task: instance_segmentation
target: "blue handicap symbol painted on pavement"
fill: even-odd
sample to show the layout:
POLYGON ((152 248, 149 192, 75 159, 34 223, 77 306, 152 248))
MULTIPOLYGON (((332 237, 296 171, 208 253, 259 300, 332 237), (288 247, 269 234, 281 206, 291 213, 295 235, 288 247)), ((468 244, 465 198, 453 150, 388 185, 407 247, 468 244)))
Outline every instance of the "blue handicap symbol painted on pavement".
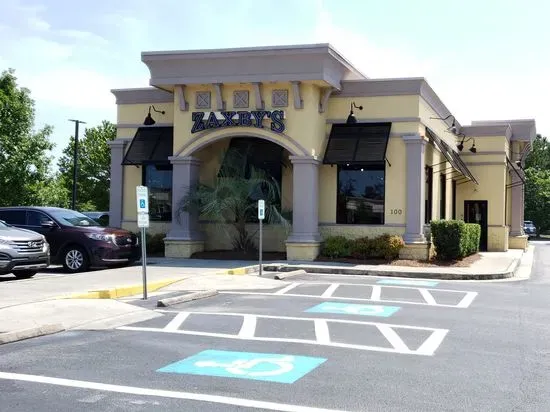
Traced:
POLYGON ((408 280, 402 279, 404 280, 396 279, 382 279, 377 281, 378 284, 392 284, 396 285, 419 286, 426 286, 431 287, 436 286, 440 283, 436 281, 416 280, 408 280))
POLYGON ((145 201, 144 199, 140 199, 140 208, 145 208, 145 201))
POLYGON ((285 383, 293 383, 326 361, 325 358, 308 357, 280 354, 238 352, 211 350, 206 350, 197 354, 159 369, 156 372, 162 372, 212 376, 238 378, 285 383))
POLYGON ((369 316, 388 317, 392 315, 400 309, 400 307, 392 306, 372 305, 340 303, 330 302, 324 302, 306 310, 306 312, 323 313, 328 313, 347 314, 369 316))

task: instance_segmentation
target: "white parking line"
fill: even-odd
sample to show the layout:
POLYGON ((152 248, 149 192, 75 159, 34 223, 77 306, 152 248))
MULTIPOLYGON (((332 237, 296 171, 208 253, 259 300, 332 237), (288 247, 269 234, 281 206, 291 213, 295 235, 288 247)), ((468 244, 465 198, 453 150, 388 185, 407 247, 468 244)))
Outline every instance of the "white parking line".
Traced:
POLYGON ((174 317, 174 319, 164 328, 167 330, 178 330, 181 325, 186 319, 189 315, 189 313, 181 312, 174 317))
POLYGON ((437 305, 437 303, 435 300, 435 299, 427 289, 418 289, 420 293, 428 305, 437 305))
MULTIPOLYGON (((376 302, 394 303, 427 306, 454 308, 458 308, 463 309, 468 307, 474 299, 478 292, 466 292, 466 295, 459 304, 455 305, 451 304, 441 304, 437 303, 435 304, 427 302, 421 302, 393 299, 377 299, 376 302)), ((284 297, 299 297, 304 298, 327 299, 319 295, 280 293, 280 291, 274 293, 262 292, 229 291, 220 291, 219 294, 249 295, 284 297)), ((331 295, 330 300, 336 300, 369 302, 374 300, 370 298, 335 297, 331 295)))
POLYGON ((372 286, 371 300, 375 301, 379 301, 381 298, 381 290, 382 292, 381 286, 377 286, 376 285, 372 286))
POLYGON ((274 293, 279 295, 281 294, 284 294, 289 291, 295 288, 301 284, 302 283, 291 283, 291 284, 280 290, 274 293))
POLYGON ((244 315, 243 322, 241 328, 239 332, 239 337, 244 338, 249 338, 254 336, 255 331, 257 322, 256 321, 256 317, 254 316, 248 315, 244 315))
POLYGON ((330 343, 330 334, 328 326, 328 324, 325 320, 321 319, 316 319, 314 320, 315 332, 316 338, 318 342, 325 343, 325 344, 330 343))
POLYGON ((189 392, 164 390, 148 388, 117 385, 86 381, 17 373, 0 372, 0 379, 30 382, 75 388, 77 388, 142 396, 157 397, 188 400, 238 406, 275 411, 290 412, 345 412, 341 410, 326 409, 296 405, 241 398, 189 392))
MULTIPOLYGON (((332 319, 265 315, 237 313, 195 312, 183 312, 195 315, 226 316, 241 317, 244 321, 238 334, 206 332, 192 330, 173 330, 165 328, 140 327, 124 326, 116 328, 121 330, 179 334, 256 341, 279 342, 308 344, 362 350, 428 356, 433 356, 449 330, 435 328, 373 322, 332 319), (259 336, 255 336, 255 326, 258 319, 296 320, 315 325, 315 339, 276 338, 259 336), (391 347, 354 344, 335 342, 331 341, 330 325, 335 323, 340 324, 373 326, 388 342, 391 347), (400 330, 412 330, 425 331, 431 335, 426 339, 431 342, 415 350, 409 348, 396 332, 400 330), (432 337, 435 332, 437 338, 432 337), (251 329, 254 324, 254 330, 251 329)), ((168 313, 182 313, 177 311, 163 310, 157 310, 157 312, 168 313)))
POLYGON ((330 285, 321 296, 324 297, 331 297, 332 295, 336 290, 339 286, 339 284, 338 283, 334 283, 330 285))

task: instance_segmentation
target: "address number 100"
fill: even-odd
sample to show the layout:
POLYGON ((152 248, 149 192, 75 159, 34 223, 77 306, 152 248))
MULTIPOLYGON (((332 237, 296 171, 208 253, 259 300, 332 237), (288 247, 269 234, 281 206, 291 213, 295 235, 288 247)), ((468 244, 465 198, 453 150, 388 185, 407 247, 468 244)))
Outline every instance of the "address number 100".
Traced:
POLYGON ((395 215, 401 215, 402 213, 402 209, 390 209, 390 214, 395 215))

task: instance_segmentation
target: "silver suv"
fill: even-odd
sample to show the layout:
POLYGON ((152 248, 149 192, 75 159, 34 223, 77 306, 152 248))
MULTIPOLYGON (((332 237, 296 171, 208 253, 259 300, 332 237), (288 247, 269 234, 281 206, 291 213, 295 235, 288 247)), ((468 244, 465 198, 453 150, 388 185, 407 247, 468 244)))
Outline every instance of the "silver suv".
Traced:
POLYGON ((29 278, 35 275, 38 270, 48 267, 50 263, 50 248, 44 236, 36 232, 13 227, 0 220, 0 275, 12 273, 18 278, 29 278))

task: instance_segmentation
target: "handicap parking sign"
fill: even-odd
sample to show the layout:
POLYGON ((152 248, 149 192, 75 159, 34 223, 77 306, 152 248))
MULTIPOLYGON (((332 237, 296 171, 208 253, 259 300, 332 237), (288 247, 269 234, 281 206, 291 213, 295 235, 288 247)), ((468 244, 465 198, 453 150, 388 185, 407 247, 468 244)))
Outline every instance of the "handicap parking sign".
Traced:
POLYGON ((226 377, 286 383, 293 383, 326 361, 326 359, 322 358, 300 356, 280 354, 238 352, 211 350, 205 350, 193 356, 171 364, 157 370, 159 372, 226 377))
POLYGON ((352 304, 333 302, 324 302, 306 310, 306 312, 321 313, 326 313, 345 314, 369 316, 388 317, 392 315, 400 309, 400 307, 393 306, 375 305, 352 304))

